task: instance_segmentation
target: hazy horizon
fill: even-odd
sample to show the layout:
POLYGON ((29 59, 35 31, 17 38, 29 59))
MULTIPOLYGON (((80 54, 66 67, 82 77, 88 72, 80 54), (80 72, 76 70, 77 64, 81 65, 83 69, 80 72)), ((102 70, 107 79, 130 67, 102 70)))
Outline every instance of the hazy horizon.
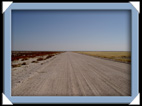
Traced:
POLYGON ((97 10, 84 10, 43 10, 39 11, 31 10, 13 10, 12 13, 12 51, 131 51, 130 38, 131 40, 131 30, 130 32, 131 26, 131 15, 130 11, 121 11, 115 10, 117 11, 97 10))

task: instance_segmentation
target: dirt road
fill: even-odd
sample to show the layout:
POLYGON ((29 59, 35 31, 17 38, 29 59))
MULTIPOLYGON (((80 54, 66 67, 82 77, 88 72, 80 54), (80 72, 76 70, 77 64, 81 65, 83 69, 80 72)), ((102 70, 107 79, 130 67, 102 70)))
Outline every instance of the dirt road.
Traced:
POLYGON ((66 52, 55 56, 49 61, 42 65, 36 69, 35 70, 32 76, 32 77, 27 78, 25 81, 14 87, 12 87, 12 96, 130 96, 131 94, 131 69, 130 64, 123 63, 97 58, 90 56, 85 55, 72 52, 66 52))

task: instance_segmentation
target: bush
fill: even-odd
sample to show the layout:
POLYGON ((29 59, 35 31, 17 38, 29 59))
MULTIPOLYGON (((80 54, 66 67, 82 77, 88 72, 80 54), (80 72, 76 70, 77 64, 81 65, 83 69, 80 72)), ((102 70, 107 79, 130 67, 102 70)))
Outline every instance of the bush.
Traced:
POLYGON ((20 65, 26 65, 26 62, 24 62, 20 65))
POLYGON ((51 58, 51 57, 55 55, 48 55, 45 59, 51 58))
POLYGON ((21 60, 21 61, 28 60, 28 58, 24 58, 22 59, 21 60))
POLYGON ((20 67, 22 65, 20 64, 14 64, 12 65, 13 69, 15 67, 20 67))
POLYGON ((42 58, 38 58, 37 61, 41 61, 45 59, 42 58))
POLYGON ((32 61, 32 63, 38 63, 38 61, 32 61))

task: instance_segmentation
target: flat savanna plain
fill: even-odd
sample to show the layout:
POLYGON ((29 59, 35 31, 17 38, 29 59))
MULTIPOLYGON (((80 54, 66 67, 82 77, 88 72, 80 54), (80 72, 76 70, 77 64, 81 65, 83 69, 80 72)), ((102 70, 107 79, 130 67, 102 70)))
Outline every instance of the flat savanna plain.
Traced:
POLYGON ((101 58, 106 59, 112 60, 115 61, 127 63, 131 63, 131 52, 129 51, 76 51, 76 53, 79 53, 88 55, 101 58))
MULTIPOLYGON (((12 55, 12 96, 130 96, 131 94, 131 66, 129 61, 123 61, 119 62, 112 59, 110 60, 109 58, 105 59, 102 57, 96 55, 90 56, 90 55, 89 52, 40 52, 25 52, 13 52, 12 55), (22 57, 17 57, 17 56, 21 56, 22 57)), ((127 59, 131 58, 126 56, 130 53, 124 53, 123 51, 123 57, 118 55, 121 52, 118 53, 112 53, 116 60, 116 54, 117 54, 117 58, 123 58, 127 59)), ((94 52, 90 52, 92 55, 93 53, 94 52)), ((107 53, 103 53, 106 54, 107 56, 107 53)), ((100 54, 102 53, 97 53, 100 54)))

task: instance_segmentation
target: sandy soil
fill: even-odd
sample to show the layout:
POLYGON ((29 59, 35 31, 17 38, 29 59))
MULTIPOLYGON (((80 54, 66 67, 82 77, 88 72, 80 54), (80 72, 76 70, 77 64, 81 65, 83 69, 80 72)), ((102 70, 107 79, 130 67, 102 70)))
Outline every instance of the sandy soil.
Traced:
POLYGON ((130 96, 131 94, 131 68, 130 64, 116 62, 108 60, 106 60, 85 55, 72 52, 66 52, 54 56, 49 59, 42 61, 38 63, 30 63, 30 62, 26 65, 21 67, 17 67, 12 69, 12 96, 130 96))

